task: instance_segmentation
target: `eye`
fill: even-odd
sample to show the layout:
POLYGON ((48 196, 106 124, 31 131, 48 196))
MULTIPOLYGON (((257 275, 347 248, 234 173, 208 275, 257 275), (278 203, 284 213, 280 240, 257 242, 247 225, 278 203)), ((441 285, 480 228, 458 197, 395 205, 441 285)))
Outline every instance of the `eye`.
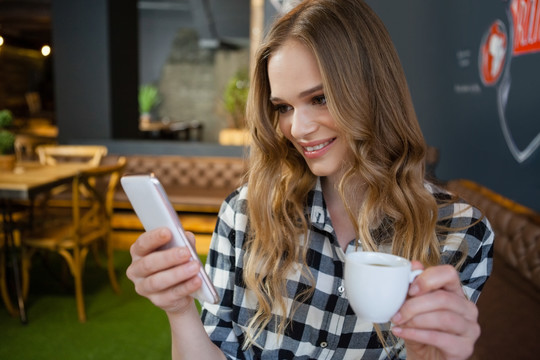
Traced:
POLYGON ((327 102, 326 99, 325 95, 318 95, 320 96, 316 96, 312 99, 312 103, 315 105, 326 105, 327 102))
POLYGON ((292 109, 292 107, 288 105, 282 104, 275 104, 274 107, 274 111, 279 112, 277 113, 283 114, 292 109))

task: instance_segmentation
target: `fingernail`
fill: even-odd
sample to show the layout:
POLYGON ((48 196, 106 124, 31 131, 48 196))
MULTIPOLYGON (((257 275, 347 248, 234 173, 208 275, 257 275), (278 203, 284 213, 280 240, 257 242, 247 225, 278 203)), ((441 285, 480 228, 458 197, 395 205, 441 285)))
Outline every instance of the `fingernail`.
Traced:
POLYGON ((413 284, 413 286, 412 284, 409 291, 409 295, 413 296, 417 294, 419 292, 419 288, 418 286, 413 284))
POLYGON ((161 229, 159 233, 159 236, 162 238, 164 238, 168 236, 167 230, 163 229, 161 229))
POLYGON ((398 327, 392 327, 391 330, 395 335, 398 335, 402 333, 402 328, 398 327))
POLYGON ((188 265, 189 272, 190 271, 195 271, 199 269, 199 263, 196 261, 191 261, 188 265))
POLYGON ((188 251, 185 247, 178 247, 178 256, 179 254, 180 258, 183 258, 188 255, 189 252, 188 251))

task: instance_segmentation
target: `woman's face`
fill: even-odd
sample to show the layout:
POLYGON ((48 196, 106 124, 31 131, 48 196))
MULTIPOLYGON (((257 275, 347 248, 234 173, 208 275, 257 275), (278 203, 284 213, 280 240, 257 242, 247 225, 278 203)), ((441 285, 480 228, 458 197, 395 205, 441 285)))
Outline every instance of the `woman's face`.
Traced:
POLYGON ((335 122, 328 109, 324 92, 321 75, 315 58, 306 46, 295 40, 288 40, 272 54, 268 63, 268 73, 271 90, 271 101, 279 116, 279 128, 284 135, 303 156, 311 171, 318 176, 326 176, 339 175, 342 161, 350 154, 345 140, 336 127, 335 122))

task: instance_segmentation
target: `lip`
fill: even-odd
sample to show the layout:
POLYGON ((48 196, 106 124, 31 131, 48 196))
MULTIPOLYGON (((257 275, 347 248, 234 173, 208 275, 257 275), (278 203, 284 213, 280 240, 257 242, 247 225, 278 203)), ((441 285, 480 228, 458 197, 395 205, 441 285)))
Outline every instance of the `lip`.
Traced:
POLYGON ((308 143, 300 143, 304 156, 309 159, 313 159, 318 158, 322 156, 327 153, 334 143, 337 138, 332 138, 321 141, 316 141, 308 143))

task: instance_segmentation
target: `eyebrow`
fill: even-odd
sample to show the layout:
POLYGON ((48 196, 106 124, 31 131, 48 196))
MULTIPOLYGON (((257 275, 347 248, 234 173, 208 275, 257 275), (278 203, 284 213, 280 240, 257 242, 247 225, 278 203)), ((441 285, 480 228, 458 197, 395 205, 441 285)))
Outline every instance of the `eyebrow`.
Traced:
MULTIPOLYGON (((323 89, 323 85, 321 84, 319 84, 309 89, 305 90, 300 93, 298 97, 301 98, 302 98, 317 92, 323 89)), ((269 100, 272 102, 280 101, 283 99, 279 99, 281 98, 271 96, 269 100)))

